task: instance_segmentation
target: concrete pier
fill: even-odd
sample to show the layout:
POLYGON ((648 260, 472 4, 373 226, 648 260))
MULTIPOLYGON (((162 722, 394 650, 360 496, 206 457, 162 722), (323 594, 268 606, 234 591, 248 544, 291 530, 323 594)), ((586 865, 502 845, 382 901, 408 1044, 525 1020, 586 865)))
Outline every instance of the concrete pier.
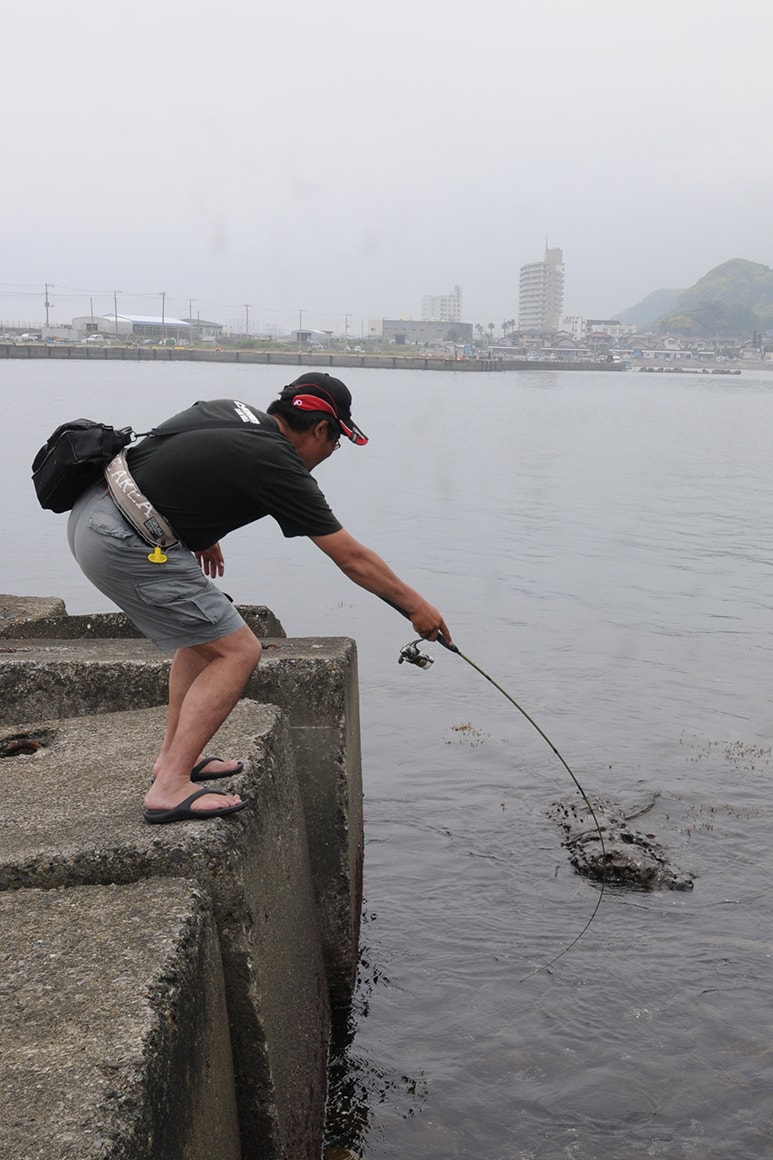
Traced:
MULTIPOLYGON (((73 1118, 67 1132, 46 1131, 22 1144, 23 1123, 0 1146, 1 1160, 101 1156, 132 1160, 239 1156, 261 1160, 318 1160, 321 1150, 330 1006, 350 999, 356 975, 363 846, 356 649, 347 639, 301 640, 262 636, 265 659, 209 751, 242 759, 245 771, 226 783, 250 800, 250 808, 228 818, 150 827, 141 818, 141 800, 164 726, 168 658, 135 636, 121 617, 68 618, 58 603, 19 601, 15 618, 0 596, 0 775, 4 800, 3 849, 0 855, 0 937, 12 999, 31 990, 41 1001, 5 1004, 0 1115, 8 1125, 25 1088, 33 1081, 44 1119, 73 1118), (79 1018, 109 999, 117 971, 114 1038, 108 1051, 95 1013, 94 1037, 84 1037, 68 1006, 79 996, 79 1018), (68 1039, 90 1079, 86 1085, 64 1068, 68 1039), (100 1076, 114 1072, 117 1063, 127 1100, 109 1097, 100 1076), (63 946, 49 963, 38 950, 54 938, 63 946), (201 1143, 204 1126, 218 1131, 218 1147, 201 1143), (55 983, 66 963, 61 1006, 55 983), (61 1049, 51 1056, 46 1039, 58 1039, 61 1049)), ((244 609, 254 628, 282 629, 266 609, 244 609)))
POLYGON ((462 359, 437 353, 425 354, 409 351, 397 354, 381 353, 316 352, 310 353, 288 349, 261 350, 245 349, 211 349, 189 348, 183 349, 119 345, 91 346, 37 343, 26 343, 22 345, 0 344, 0 359, 28 359, 151 362, 181 362, 188 361, 226 363, 260 364, 278 366, 306 366, 321 369, 369 368, 373 369, 440 370, 462 373, 546 369, 552 371, 583 370, 625 372, 625 363, 611 363, 588 360, 559 360, 507 359, 479 356, 462 359))

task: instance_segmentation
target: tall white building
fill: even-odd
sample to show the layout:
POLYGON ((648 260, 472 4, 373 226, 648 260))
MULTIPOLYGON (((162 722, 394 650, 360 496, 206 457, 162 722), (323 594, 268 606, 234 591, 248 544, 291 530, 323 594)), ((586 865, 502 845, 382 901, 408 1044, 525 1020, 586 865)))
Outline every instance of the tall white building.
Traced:
POLYGON ((422 321, 460 322, 462 318, 461 295, 460 286, 455 285, 451 294, 437 296, 425 295, 422 299, 422 321))
POLYGON ((563 254, 561 248, 550 248, 546 247, 543 261, 527 264, 521 267, 520 274, 518 330, 555 331, 559 329, 563 310, 564 288, 564 273, 563 254))

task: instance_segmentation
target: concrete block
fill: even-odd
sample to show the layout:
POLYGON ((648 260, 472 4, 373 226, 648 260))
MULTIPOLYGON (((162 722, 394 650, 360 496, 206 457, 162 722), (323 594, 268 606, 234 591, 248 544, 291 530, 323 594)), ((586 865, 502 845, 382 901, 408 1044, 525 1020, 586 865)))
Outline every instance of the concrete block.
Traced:
POLYGON ((0 761, 0 788, 4 803, 4 842, 0 858, 0 888, 7 890, 132 883, 149 878, 180 877, 196 881, 210 898, 222 953, 236 1077, 243 1160, 319 1160, 325 1095, 329 1005, 307 846, 304 811, 296 775, 288 720, 276 707, 241 701, 213 741, 210 751, 243 759, 246 770, 229 784, 251 800, 250 808, 227 818, 150 827, 141 818, 141 801, 164 726, 165 710, 153 709, 38 722, 17 729, 46 742, 39 750, 0 761))
MULTIPOLYGON (((266 640, 262 660, 245 691, 245 697, 280 706, 288 716, 307 821, 313 880, 320 918, 327 976, 334 1003, 349 1002, 356 979, 359 927, 362 899, 363 819, 357 659, 355 643, 347 638, 279 638, 266 640)), ((70 717, 166 704, 169 659, 143 639, 108 640, 84 638, 75 640, 9 640, 0 657, 0 725, 16 727, 19 721, 70 717)))
POLYGON ((0 1124, 0 1159, 8 1160, 192 1160, 239 1160, 240 1149, 231 1053, 220 951, 208 900, 192 881, 147 880, 132 885, 14 892, 0 895, 0 1124))
POLYGON ((7 594, 0 594, 0 636, 7 629, 12 627, 16 623, 45 619, 53 620, 64 617, 66 613, 64 601, 57 597, 23 597, 7 594))
POLYGON ((354 641, 296 639, 267 650, 245 691, 245 696, 279 705, 288 715, 308 826, 308 840, 327 971, 333 1003, 340 1006, 350 1002, 356 981, 362 896, 364 832, 357 654, 354 641))
MULTIPOLYGON (((56 598, 25 598, 0 596, 0 639, 109 639, 142 638, 134 623, 121 612, 80 615, 66 615, 64 602, 56 598)), ((266 606, 236 605, 247 624, 258 637, 284 637, 285 633, 280 622, 266 606)))

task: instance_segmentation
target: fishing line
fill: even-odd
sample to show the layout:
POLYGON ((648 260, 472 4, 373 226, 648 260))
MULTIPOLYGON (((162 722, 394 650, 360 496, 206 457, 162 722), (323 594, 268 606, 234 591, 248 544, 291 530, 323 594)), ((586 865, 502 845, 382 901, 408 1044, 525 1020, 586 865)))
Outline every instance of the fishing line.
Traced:
MULTIPOLYGON (((474 661, 463 653, 455 644, 448 643, 440 633, 437 640, 444 648, 460 657, 491 684, 513 705, 544 740, 569 775, 580 794, 595 824, 599 837, 602 859, 602 876, 600 880, 600 890, 593 910, 580 932, 553 958, 543 966, 539 966, 528 975, 527 979, 543 970, 547 970, 576 945, 589 928, 596 916, 604 897, 606 880, 606 851, 602 828, 592 804, 576 775, 555 745, 544 731, 516 699, 474 661)), ((401 648, 398 663, 408 662, 422 668, 428 668, 434 663, 433 658, 420 652, 418 646, 425 642, 420 638, 401 648)), ((404 615, 408 615, 403 610, 392 605, 404 615)))

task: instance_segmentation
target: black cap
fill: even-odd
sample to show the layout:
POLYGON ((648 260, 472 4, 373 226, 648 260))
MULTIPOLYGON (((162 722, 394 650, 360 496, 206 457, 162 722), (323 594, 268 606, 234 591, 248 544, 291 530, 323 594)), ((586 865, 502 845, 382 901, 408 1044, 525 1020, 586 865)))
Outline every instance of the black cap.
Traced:
POLYGON ((312 371, 302 375, 284 388, 280 394, 280 399, 309 412, 316 410, 333 415, 343 435, 359 446, 367 444, 368 440, 364 434, 354 423, 351 416, 351 393, 342 381, 326 373, 312 371))

